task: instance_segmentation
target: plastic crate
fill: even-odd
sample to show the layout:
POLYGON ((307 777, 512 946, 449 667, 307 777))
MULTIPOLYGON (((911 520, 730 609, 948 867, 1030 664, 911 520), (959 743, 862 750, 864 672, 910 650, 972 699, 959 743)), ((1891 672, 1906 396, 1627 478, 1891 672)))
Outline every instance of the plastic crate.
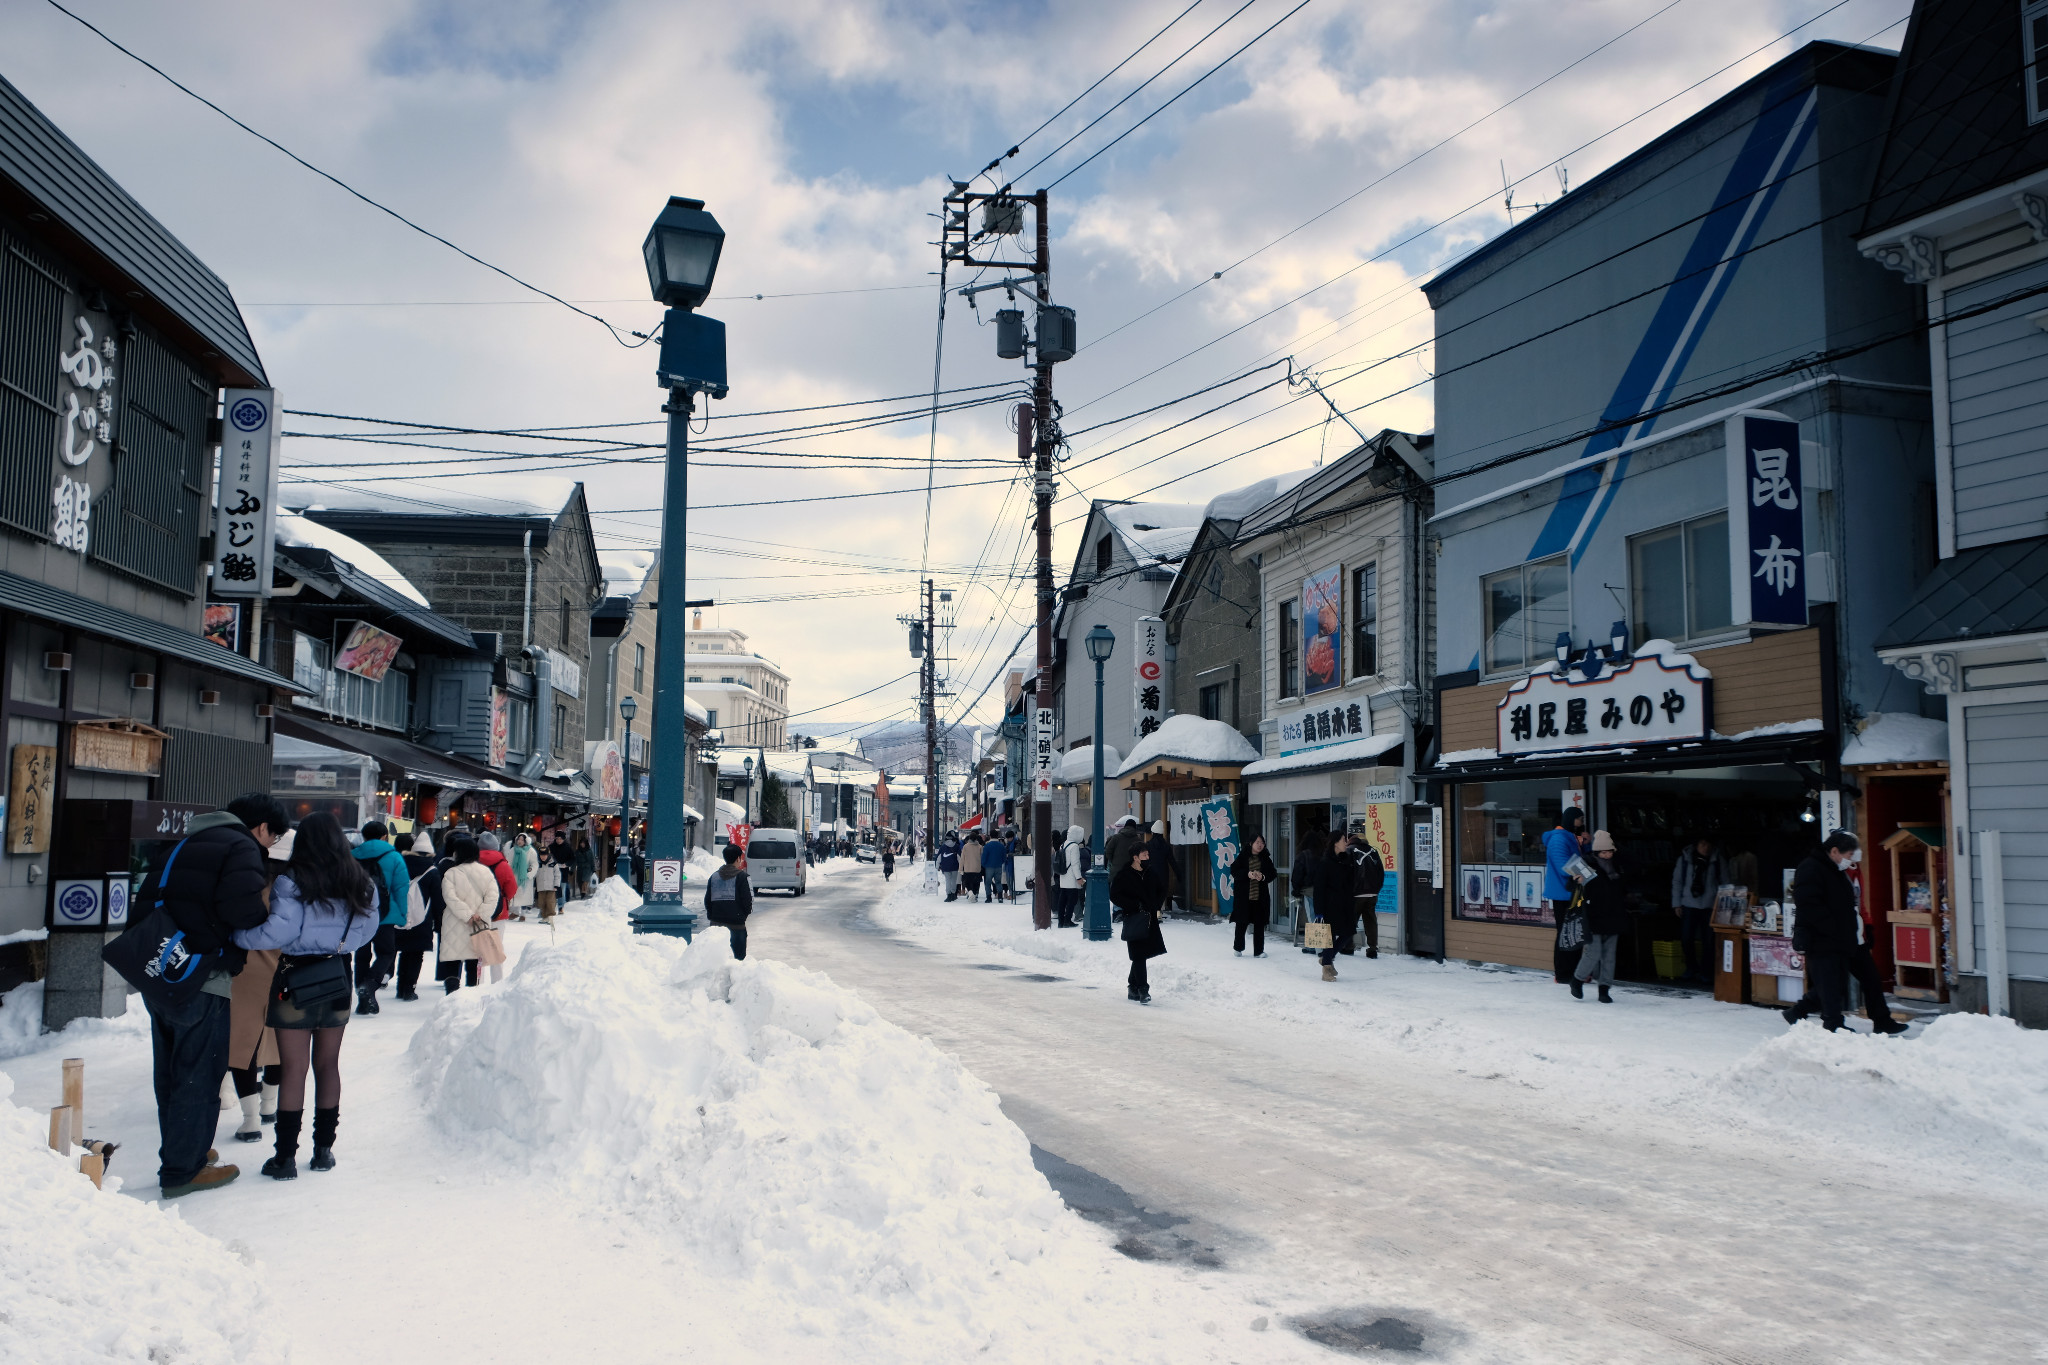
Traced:
POLYGON ((1652 942, 1655 970, 1659 979, 1676 980, 1685 975, 1685 963, 1682 942, 1673 940, 1661 940, 1652 942))

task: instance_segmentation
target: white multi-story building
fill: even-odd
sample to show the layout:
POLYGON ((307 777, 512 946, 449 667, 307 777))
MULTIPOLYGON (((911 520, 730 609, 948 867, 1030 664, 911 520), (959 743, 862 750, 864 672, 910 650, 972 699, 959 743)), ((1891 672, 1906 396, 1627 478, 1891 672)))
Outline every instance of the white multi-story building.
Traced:
POLYGON ((707 710, 709 728, 721 731, 727 746, 779 748, 786 744, 789 675, 773 662, 750 649, 746 633, 736 629, 701 629, 701 615, 687 634, 687 695, 707 710))

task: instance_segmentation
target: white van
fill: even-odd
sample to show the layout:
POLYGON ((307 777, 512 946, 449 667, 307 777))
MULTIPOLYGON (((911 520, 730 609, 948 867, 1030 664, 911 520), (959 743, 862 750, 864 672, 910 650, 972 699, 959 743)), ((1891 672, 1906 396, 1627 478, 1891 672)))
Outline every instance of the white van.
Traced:
POLYGON ((800 836, 796 830, 787 828, 757 828, 752 831, 746 850, 747 871, 753 890, 785 890, 799 896, 805 894, 807 877, 800 836))

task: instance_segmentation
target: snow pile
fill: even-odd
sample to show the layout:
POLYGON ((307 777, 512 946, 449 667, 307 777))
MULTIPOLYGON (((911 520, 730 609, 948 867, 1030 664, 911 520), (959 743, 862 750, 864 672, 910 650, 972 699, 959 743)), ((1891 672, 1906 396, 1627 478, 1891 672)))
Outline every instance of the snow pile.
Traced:
POLYGON ((1258 750, 1233 727, 1223 722, 1186 714, 1178 714, 1167 718, 1154 732, 1140 741, 1115 773, 1119 779, 1163 757, 1213 765, 1250 764, 1259 758, 1258 750))
POLYGON ((1055 1339, 1120 1320, 1104 1297, 1132 1293, 1127 1265, 1064 1206, 1033 1166, 1025 1135, 1001 1113, 998 1097, 950 1057, 889 1021, 822 975, 770 961, 733 961, 726 933, 712 929, 688 947, 668 938, 629 938, 615 921, 594 921, 558 946, 534 945, 501 989, 453 996, 416 1035, 409 1051, 429 1109, 467 1146, 517 1174, 565 1180, 573 1197, 657 1221, 702 1261, 694 1273, 735 1278, 732 1293, 776 1300, 748 1306, 820 1333, 900 1342, 888 1358, 960 1359, 999 1342, 1024 1357, 1055 1339))
POLYGON ((267 1362, 288 1359, 289 1345, 269 1323, 272 1313, 263 1277, 229 1249, 185 1224, 175 1212, 117 1194, 118 1179, 99 1191, 76 1170, 76 1155, 67 1160, 48 1148, 46 1119, 12 1104, 13 1080, 0 1074, 0 1285, 0 1360, 56 1365, 88 1361, 267 1362))
POLYGON ((1869 765, 1917 762, 1948 762, 1950 758, 1949 730, 1946 721, 1928 719, 1914 714, 1877 712, 1871 715, 1844 747, 1841 759, 1843 765, 1869 765))
POLYGON ((1918 1038, 1902 1041, 1849 1030, 1831 1034, 1815 1025, 1798 1027, 1758 1046, 1720 1079, 1719 1090, 1753 1111, 1792 1129, 1878 1135, 1885 1146, 1954 1170, 2013 1176, 2024 1183, 2037 1181, 2042 1163, 2048 1160, 2048 1033, 2023 1029, 2013 1021, 1968 1013, 1938 1017, 1918 1038))
MULTIPOLYGON (((51 1045, 50 1035, 42 1035, 43 999, 43 982, 30 982, 17 987, 0 999, 0 1060, 21 1056, 51 1045)), ((59 1032, 67 1042, 95 1035, 145 1032, 148 1026, 146 1011, 138 998, 131 998, 123 1015, 110 1018, 78 1018, 59 1032)))
POLYGON ((624 914, 638 908, 642 903, 642 898, 634 891, 627 880, 614 875, 600 880, 593 894, 582 902, 585 908, 607 914, 624 914))

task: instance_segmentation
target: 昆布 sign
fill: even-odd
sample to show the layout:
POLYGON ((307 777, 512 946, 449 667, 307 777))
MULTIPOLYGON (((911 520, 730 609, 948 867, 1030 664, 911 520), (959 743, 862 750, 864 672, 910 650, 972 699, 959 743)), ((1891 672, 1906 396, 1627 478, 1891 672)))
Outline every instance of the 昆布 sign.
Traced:
POLYGON ((1497 750, 1502 756, 1673 741, 1703 740, 1710 735, 1711 675, 1691 661, 1674 665, 1655 655, 1644 655, 1588 680, 1575 671, 1534 673, 1513 686, 1497 704, 1497 750))

